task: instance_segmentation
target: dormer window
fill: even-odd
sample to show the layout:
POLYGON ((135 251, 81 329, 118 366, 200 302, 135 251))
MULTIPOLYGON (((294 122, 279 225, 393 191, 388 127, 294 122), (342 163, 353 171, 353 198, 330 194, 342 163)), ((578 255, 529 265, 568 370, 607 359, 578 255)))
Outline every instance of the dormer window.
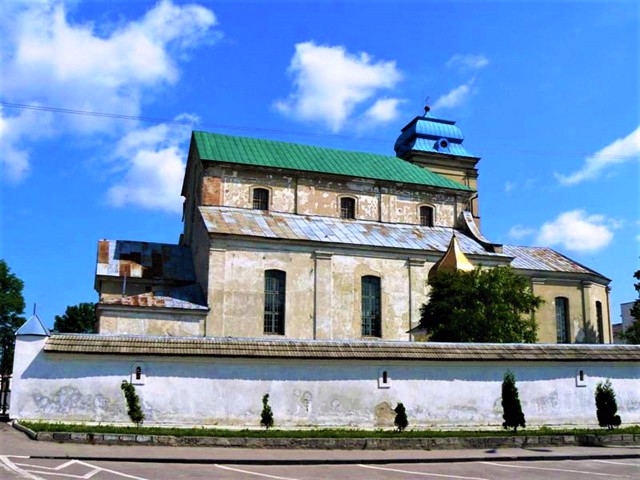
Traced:
POLYGON ((264 210, 266 211, 269 210, 269 190, 262 188, 253 188, 253 209, 264 210))
POLYGON ((355 219, 355 199, 348 197, 344 197, 340 199, 340 217, 343 219, 355 219))
POLYGON ((419 208, 420 224, 422 226, 429 226, 429 227, 434 225, 434 209, 429 206, 422 206, 419 208))

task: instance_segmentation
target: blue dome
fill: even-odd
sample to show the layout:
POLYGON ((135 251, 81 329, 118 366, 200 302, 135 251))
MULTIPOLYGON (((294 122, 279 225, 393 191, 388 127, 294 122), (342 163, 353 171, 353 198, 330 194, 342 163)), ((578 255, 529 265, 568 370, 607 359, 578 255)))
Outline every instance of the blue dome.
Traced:
POLYGON ((404 157, 409 151, 415 151, 441 154, 464 157, 476 157, 468 151, 462 144, 464 137, 461 130, 456 126, 454 121, 439 119, 426 114, 425 116, 420 116, 416 117, 403 128, 402 132, 396 141, 394 148, 398 157, 404 157))

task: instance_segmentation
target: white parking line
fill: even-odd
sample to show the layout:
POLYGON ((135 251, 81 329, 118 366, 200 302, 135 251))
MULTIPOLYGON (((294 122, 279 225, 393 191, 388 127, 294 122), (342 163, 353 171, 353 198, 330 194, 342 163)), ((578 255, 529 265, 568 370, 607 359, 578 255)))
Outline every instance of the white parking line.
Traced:
POLYGON ((374 466, 372 465, 358 464, 357 466, 364 468, 367 468, 385 471, 411 474, 423 476, 427 476, 447 478, 455 479, 470 480, 490 480, 490 479, 478 477, 459 476, 448 474, 441 474, 424 472, 420 472, 408 470, 385 467, 374 466))
POLYGON ((640 464, 628 463, 620 462, 616 461, 600 460, 592 460, 595 462, 611 464, 617 465, 630 466, 640 467, 640 464))
MULTIPOLYGON (((133 480, 148 480, 148 479, 104 468, 81 461, 77 460, 71 460, 55 467, 50 467, 17 462, 13 463, 6 457, 0 456, 0 461, 10 469, 15 472, 31 480, 47 480, 32 474, 39 474, 48 476, 52 476, 72 478, 84 480, 88 480, 100 472, 105 472, 125 478, 133 480), (60 471, 72 465, 82 465, 92 470, 83 475, 77 475, 65 473, 60 473, 60 471)), ((17 458, 27 459, 30 457, 12 457, 17 458)))
MULTIPOLYGON (((18 467, 5 456, 0 456, 0 461, 6 468, 15 473, 19 475, 23 478, 26 478, 32 480, 46 480, 41 477, 38 477, 26 471, 25 471, 18 467)), ((26 457, 18 457, 21 458, 28 458, 26 457)))
POLYGON ((631 477, 623 475, 616 475, 608 473, 600 473, 587 471, 567 469, 554 468, 544 467, 539 467, 520 465, 505 464, 490 462, 478 462, 483 464, 490 465, 507 468, 514 468, 527 469, 542 470, 559 472, 576 473, 587 475, 601 476, 605 476, 609 478, 615 477, 622 478, 638 478, 636 477, 631 477))
POLYGON ((213 465, 218 468, 236 472, 259 476, 279 480, 301 480, 290 477, 284 477, 255 472, 239 469, 221 465, 215 464, 213 465))

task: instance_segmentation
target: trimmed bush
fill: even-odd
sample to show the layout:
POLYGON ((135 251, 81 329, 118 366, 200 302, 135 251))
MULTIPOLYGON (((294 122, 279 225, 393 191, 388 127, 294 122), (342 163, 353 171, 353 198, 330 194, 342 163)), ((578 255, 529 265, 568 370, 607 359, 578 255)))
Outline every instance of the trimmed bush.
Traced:
POLYGON ((125 380, 124 379, 121 385, 121 389, 124 393, 127 404, 127 413, 132 422, 138 427, 141 426, 145 418, 140 405, 140 400, 133 385, 125 380))
POLYGON ((617 415, 617 407, 616 396, 609 378, 604 382, 599 382, 596 387, 595 394, 595 401, 596 405, 598 422, 601 427, 607 427, 608 429, 612 429, 621 425, 621 419, 619 415, 617 415))
POLYGON ((273 414, 268 402, 269 400, 269 395, 265 394, 262 399, 263 408, 261 414, 261 418, 260 425, 268 429, 274 426, 274 421, 273 414))
POLYGON ((525 429, 525 417, 522 411, 519 395, 514 374, 509 370, 505 373, 502 385, 502 396, 503 418, 504 419, 503 426, 504 429, 513 428, 514 433, 517 431, 518 425, 525 429))
POLYGON ((405 430, 408 425, 408 421, 405 408, 403 404, 399 402, 394 410, 396 414, 395 418, 394 423, 400 433, 405 430))

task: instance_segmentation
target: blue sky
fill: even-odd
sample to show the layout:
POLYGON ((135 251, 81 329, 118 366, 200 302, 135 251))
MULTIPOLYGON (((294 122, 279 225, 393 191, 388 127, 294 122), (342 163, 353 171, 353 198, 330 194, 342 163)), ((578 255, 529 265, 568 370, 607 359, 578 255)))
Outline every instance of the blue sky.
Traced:
POLYGON ((69 305, 98 299, 93 287, 97 242, 100 238, 177 242, 182 227, 180 187, 191 128, 391 155, 400 129, 421 111, 427 96, 435 116, 456 120, 465 134, 466 149, 481 157, 479 187, 483 234, 492 241, 525 245, 548 245, 611 278, 612 322, 619 322, 620 304, 636 298, 631 274, 639 268, 640 46, 640 11, 636 1, 594 2, 466 2, 371 1, 273 2, 89 1, 7 1, 0 22, 0 160, 1 218, 0 255, 24 282, 28 313, 37 301, 39 316, 48 324, 69 305), (109 117, 59 112, 55 109, 114 114, 109 117), (149 123, 134 117, 164 120, 149 123))

